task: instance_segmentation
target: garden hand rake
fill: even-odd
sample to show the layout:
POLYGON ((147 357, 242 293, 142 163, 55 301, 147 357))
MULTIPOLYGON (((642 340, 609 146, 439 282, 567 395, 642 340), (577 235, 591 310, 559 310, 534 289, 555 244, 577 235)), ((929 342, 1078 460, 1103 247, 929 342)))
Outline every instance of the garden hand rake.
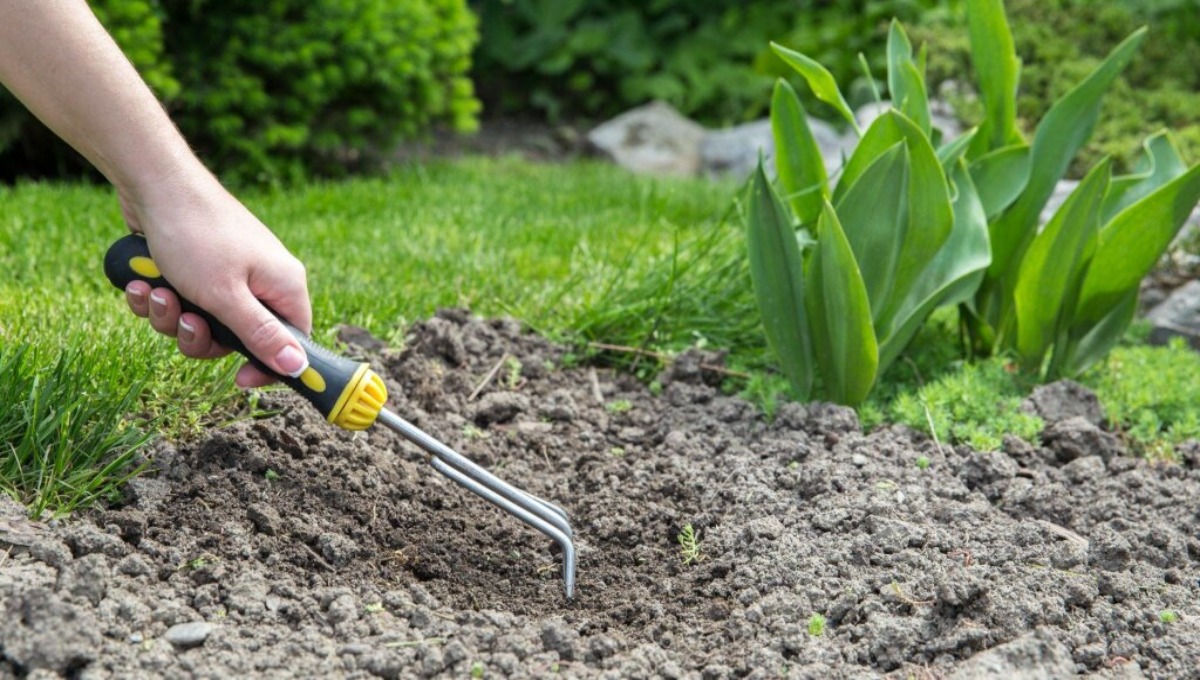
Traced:
MULTIPOLYGON (((388 395, 383 381, 365 362, 359 363, 333 353, 317 344, 296 328, 284 321, 285 325, 306 350, 311 366, 297 378, 277 375, 256 359, 230 330, 205 311, 181 298, 180 303, 184 311, 198 314, 206 320, 217 342, 244 355, 261 370, 273 375, 310 401, 332 423, 347 430, 363 430, 378 421, 432 455, 430 462, 437 471, 551 538, 562 548, 562 571, 567 599, 573 598, 576 564, 573 534, 566 512, 556 505, 510 485, 384 407, 388 395)), ((123 290, 132 280, 143 280, 153 287, 170 288, 151 257, 145 239, 139 235, 129 235, 115 242, 105 256, 105 273, 115 287, 123 290)))

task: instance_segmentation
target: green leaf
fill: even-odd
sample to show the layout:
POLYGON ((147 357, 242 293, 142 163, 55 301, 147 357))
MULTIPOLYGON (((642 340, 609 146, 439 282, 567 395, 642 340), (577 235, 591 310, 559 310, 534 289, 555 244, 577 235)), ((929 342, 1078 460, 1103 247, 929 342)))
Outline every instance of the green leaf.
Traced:
POLYGON ((857 262, 871 263, 870 267, 862 272, 864 284, 874 317, 878 316, 892 287, 898 259, 901 253, 907 222, 905 198, 908 186, 908 157, 904 142, 898 142, 879 157, 858 179, 838 204, 836 210, 847 238, 857 262))
POLYGON ((800 53, 771 42, 771 47, 780 58, 804 77, 816 97, 820 100, 832 105, 850 124, 859 135, 861 131, 853 113, 842 94, 832 74, 819 63, 800 53))
POLYGON ((1071 316, 1074 299, 1078 292, 1083 271, 1099 231, 1099 209, 1110 180, 1111 161, 1107 159, 1096 165, 1032 242, 1020 266, 1014 292, 1014 305, 1017 327, 1016 348, 1026 366, 1038 369, 1046 352, 1071 316))
POLYGON ((890 28, 887 45, 888 63, 888 88, 892 104, 909 118, 928 136, 931 129, 930 114, 927 93, 922 74, 913 60, 911 43, 899 22, 893 18, 890 28))
POLYGON ((1109 55, 1088 77, 1055 103, 1039 125, 1032 145, 1029 180, 1025 190, 1013 205, 992 227, 993 263, 988 276, 998 277, 1014 271, 1020 264, 1022 254, 1034 235, 1039 215, 1077 152, 1091 135, 1098 117, 1102 97, 1132 58, 1147 32, 1144 28, 1135 32, 1113 50, 1109 55))
POLYGON ((1028 145, 1021 144, 997 149, 979 157, 970 165, 973 181, 978 191, 986 214, 990 220, 999 215, 1017 199, 1025 189, 1029 180, 1030 166, 1030 149, 1028 145))
POLYGON ((940 306, 957 304, 971 299, 990 262, 990 250, 986 217, 980 200, 964 161, 960 162, 951 169, 951 180, 955 187, 954 216, 954 227, 947 241, 918 276, 916 284, 900 303, 897 311, 884 327, 877 324, 876 333, 880 340, 879 374, 883 373, 908 344, 932 311, 940 306))
POLYGON ((952 169, 957 165, 958 159, 964 155, 972 141, 978 132, 978 128, 971 128, 953 140, 942 145, 937 151, 937 155, 945 170, 947 175, 951 174, 952 169))
POLYGON ((786 199, 802 224, 809 224, 815 221, 819 215, 824 201, 829 195, 828 181, 822 156, 809 126, 806 113, 796 93, 784 79, 778 79, 775 85, 771 108, 771 121, 775 145, 775 162, 780 184, 786 199))
POLYGON ((1062 348, 1055 346, 1055 356, 1051 364, 1048 379, 1052 380, 1064 377, 1076 377, 1102 358, 1117 345, 1136 315, 1138 303, 1138 289, 1130 291, 1106 314, 1094 324, 1078 325, 1072 328, 1069 338, 1062 348), (1063 354, 1063 359, 1058 358, 1060 350, 1063 354))
POLYGON ((1166 183, 1186 172, 1187 167, 1167 132, 1162 131, 1148 138, 1143 145, 1145 153, 1133 174, 1114 178, 1102 210, 1102 223, 1106 223, 1122 210, 1145 197, 1166 183))
POLYGON ((1092 259, 1084 282, 1074 323, 1079 326, 1089 326, 1098 322, 1132 290, 1136 289, 1167 248, 1200 199, 1200 166, 1196 166, 1119 213, 1100 231, 1096 253, 1092 259))
POLYGON ((828 398, 838 403, 853 406, 864 400, 874 383, 878 361, 878 348, 872 324, 870 306, 860 269, 832 206, 826 202, 819 220, 819 235, 817 247, 811 259, 807 279, 807 308, 812 324, 814 355, 820 366, 828 398))
POLYGON ((985 120, 976 139, 973 157, 992 150, 1021 143, 1022 138, 1016 123, 1016 98, 1021 64, 1016 55, 1013 40, 1005 14, 1002 0, 969 0, 967 10, 968 25, 973 63, 979 77, 981 94, 984 103, 985 120))
POLYGON ((805 303, 805 281, 802 256, 788 211, 767 179, 761 159, 749 187, 747 218, 747 243, 751 275, 761 316, 768 341, 779 360, 784 373, 799 399, 808 399, 813 380, 812 365, 812 349, 805 303))

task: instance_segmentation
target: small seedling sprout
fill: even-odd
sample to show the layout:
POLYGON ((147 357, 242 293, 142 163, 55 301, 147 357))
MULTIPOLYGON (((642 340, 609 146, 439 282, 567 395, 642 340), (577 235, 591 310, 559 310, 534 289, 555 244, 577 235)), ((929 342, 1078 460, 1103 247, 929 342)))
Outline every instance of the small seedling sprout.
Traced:
POLYGON ((369 614, 374 613, 380 612, 384 610, 384 605, 380 602, 376 602, 372 603, 368 603, 364 608, 365 613, 369 614))
POLYGON ((509 357, 506 362, 508 373, 505 382, 509 390, 514 390, 521 385, 521 372, 523 367, 521 362, 516 357, 509 357))
POLYGON ((685 565, 700 561, 703 557, 700 550, 699 530, 694 529, 693 525, 689 523, 684 526, 678 535, 677 539, 681 547, 680 551, 682 560, 685 565))
POLYGON ((268 468, 264 474, 264 478, 269 482, 276 481, 279 477, 279 475, 274 469, 268 468))
POLYGON ((1165 624, 1171 624, 1177 622, 1179 618, 1178 613, 1173 610, 1163 610, 1159 612, 1159 620, 1165 624))
POLYGON ((928 457, 921 455, 916 460, 916 465, 919 469, 923 471, 928 469, 930 465, 930 461, 928 457))
POLYGON ((614 413, 621 413, 629 411, 632 407, 632 403, 626 399, 619 399, 606 404, 606 409, 614 413))
POLYGON ((826 624, 826 619, 821 613, 814 613, 809 617, 807 628, 809 634, 814 637, 818 637, 824 634, 826 624))
POLYGON ((480 679, 484 677, 485 672, 485 668, 482 662, 477 661, 472 664, 470 673, 472 678, 476 679, 480 679))

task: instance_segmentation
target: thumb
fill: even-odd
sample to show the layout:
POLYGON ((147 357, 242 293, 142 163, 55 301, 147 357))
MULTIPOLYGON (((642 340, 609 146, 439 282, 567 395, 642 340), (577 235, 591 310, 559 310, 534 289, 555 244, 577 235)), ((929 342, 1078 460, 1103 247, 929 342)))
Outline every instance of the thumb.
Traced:
POLYGON ((296 378, 310 365, 305 351, 298 341, 279 319, 247 290, 229 302, 222 311, 214 313, 243 343, 250 352, 275 373, 296 378))

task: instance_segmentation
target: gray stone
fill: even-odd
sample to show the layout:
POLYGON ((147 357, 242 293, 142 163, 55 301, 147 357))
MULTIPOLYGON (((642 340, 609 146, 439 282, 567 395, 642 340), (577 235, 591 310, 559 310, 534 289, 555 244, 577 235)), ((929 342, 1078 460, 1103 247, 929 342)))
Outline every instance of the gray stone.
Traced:
POLYGON ((1164 344, 1173 337, 1182 337, 1195 349, 1200 349, 1200 281, 1193 280, 1172 292, 1165 301, 1156 306, 1146 316, 1153 326, 1150 337, 1151 344, 1164 344))
POLYGON ((1049 425, 1073 417, 1082 417, 1097 427, 1102 426, 1105 421, 1104 411, 1096 395, 1089 389, 1071 380, 1060 380, 1053 383, 1036 387, 1030 396, 1021 405, 1022 411, 1041 418, 1049 425))
POLYGON ((202 645, 207 639, 216 626, 203 621, 194 621, 174 625, 169 628, 164 635, 164 639, 179 648, 186 649, 202 645))
POLYGON ((282 520, 277 510, 267 503, 251 503, 247 510, 247 517, 259 532, 264 534, 273 536, 280 533, 282 524, 282 520))
POLYGON ((637 173, 683 175, 696 175, 700 169, 700 145, 705 133, 704 128, 681 114, 665 102, 655 101, 624 113, 598 126, 587 134, 588 143, 597 151, 611 159, 619 165, 637 173))
POLYGON ((1039 629, 1010 642, 976 654, 959 664, 949 676, 949 680, 981 680, 985 678, 1004 678, 1008 680, 1053 680, 1075 676, 1075 665, 1069 648, 1044 629, 1039 629))
POLYGON ((743 180, 756 168, 759 157, 770 158, 774 156, 774 143, 771 122, 768 118, 726 129, 710 131, 706 133, 700 143, 701 171, 710 178, 727 177, 738 180, 743 180))

